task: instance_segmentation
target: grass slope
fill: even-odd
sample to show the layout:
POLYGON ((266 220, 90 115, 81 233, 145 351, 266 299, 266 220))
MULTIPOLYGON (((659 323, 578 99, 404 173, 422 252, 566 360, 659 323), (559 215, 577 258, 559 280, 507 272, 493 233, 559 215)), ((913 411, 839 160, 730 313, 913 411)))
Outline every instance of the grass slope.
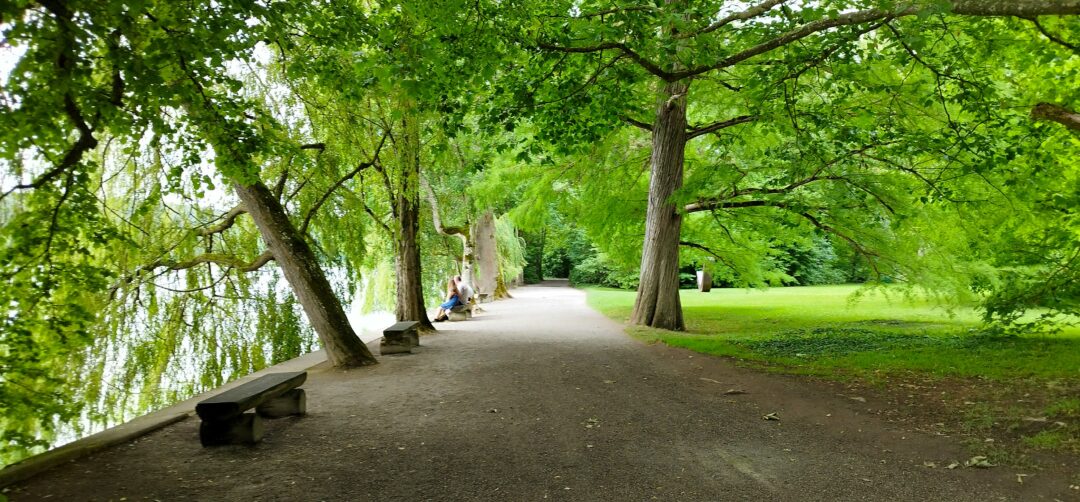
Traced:
MULTIPOLYGON (((871 384, 883 389, 902 385, 906 388, 947 388, 956 398, 945 405, 965 417, 960 428, 972 435, 998 434, 1014 437, 1016 443, 1030 448, 1080 452, 1080 337, 1079 329, 1067 328, 1059 334, 1004 337, 981 335, 977 313, 966 307, 948 312, 926 301, 880 291, 859 293, 858 286, 781 287, 766 290, 716 289, 708 293, 684 290, 681 295, 688 332, 673 332, 633 326, 627 329, 633 336, 705 353, 755 362, 772 371, 806 374, 871 384)), ((635 292, 606 289, 587 289, 589 305, 616 320, 627 321, 632 308, 635 292)))

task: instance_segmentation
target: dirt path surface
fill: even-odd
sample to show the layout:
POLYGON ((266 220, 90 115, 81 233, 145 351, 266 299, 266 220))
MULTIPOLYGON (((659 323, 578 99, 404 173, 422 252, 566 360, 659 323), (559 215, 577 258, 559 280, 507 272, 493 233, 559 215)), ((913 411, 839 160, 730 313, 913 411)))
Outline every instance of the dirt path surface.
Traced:
POLYGON ((1006 468, 946 470, 943 465, 966 457, 954 440, 902 430, 869 412, 876 403, 856 400, 829 386, 737 368, 731 362, 659 346, 647 346, 624 335, 622 327, 586 307, 582 292, 553 283, 514 290, 515 299, 488 304, 472 321, 439 324, 439 334, 423 337, 415 354, 383 357, 378 366, 348 371, 317 369, 308 378, 308 416, 268 421, 265 439, 255 446, 199 447, 196 417, 34 478, 6 493, 13 500, 455 500, 869 500, 1075 500, 1066 482, 1033 475, 1017 483, 1017 471, 1006 468), (747 394, 725 394, 730 389, 746 390, 747 394), (774 412, 780 421, 761 418, 774 412))

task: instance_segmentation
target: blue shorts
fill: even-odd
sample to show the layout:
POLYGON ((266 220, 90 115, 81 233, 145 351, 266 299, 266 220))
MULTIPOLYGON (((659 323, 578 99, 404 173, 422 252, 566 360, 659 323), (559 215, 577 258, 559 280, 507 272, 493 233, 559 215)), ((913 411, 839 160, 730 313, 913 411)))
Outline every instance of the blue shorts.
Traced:
POLYGON ((452 296, 451 299, 445 302, 440 305, 443 309, 447 310, 451 309, 456 306, 463 305, 458 296, 452 296))

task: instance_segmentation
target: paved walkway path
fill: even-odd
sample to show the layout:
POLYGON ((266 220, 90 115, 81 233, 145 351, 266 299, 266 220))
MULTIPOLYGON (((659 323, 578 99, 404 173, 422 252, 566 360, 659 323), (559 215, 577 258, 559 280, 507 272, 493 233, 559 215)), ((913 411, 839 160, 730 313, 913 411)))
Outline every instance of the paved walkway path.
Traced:
POLYGON ((1060 488, 1039 487, 1037 475, 1020 486, 1009 469, 930 469, 922 464, 965 458, 954 440, 917 434, 897 428, 870 412, 875 405, 840 396, 844 388, 737 368, 727 361, 660 346, 647 346, 624 335, 620 326, 584 306, 584 293, 555 284, 515 289, 515 299, 483 305, 486 311, 468 322, 438 324, 439 334, 421 338, 423 346, 411 355, 384 357, 376 367, 345 371, 326 368, 313 370, 307 384, 309 415, 267 422, 266 438, 256 446, 200 447, 194 418, 37 477, 6 494, 13 500, 287 500, 688 500, 1037 500, 1060 488), (747 395, 725 395, 730 388, 746 389, 747 395), (774 411, 781 421, 761 419, 774 411))

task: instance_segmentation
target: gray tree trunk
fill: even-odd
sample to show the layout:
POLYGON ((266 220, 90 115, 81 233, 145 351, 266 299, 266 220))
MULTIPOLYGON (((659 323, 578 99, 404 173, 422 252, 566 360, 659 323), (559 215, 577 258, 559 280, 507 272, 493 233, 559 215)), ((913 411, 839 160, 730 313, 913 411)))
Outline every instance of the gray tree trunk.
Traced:
POLYGON ((268 248, 272 253, 317 334, 330 362, 335 366, 344 367, 372 364, 378 362, 354 331, 339 301, 309 245, 289 219, 281 204, 268 187, 260 181, 251 185, 233 184, 235 190, 254 222, 268 248))
POLYGON ((488 210, 483 213, 473 226, 473 233, 475 244, 476 266, 473 283, 477 292, 482 292, 494 295, 497 289, 499 271, 497 246, 495 232, 495 221, 492 211, 488 210))
POLYGON ((682 217, 671 200, 672 194, 682 186, 687 123, 686 110, 688 82, 667 83, 659 95, 652 136, 651 174, 644 243, 640 272, 640 280, 631 321, 636 324, 671 330, 684 330, 685 326, 682 314, 678 283, 679 243, 682 217))

